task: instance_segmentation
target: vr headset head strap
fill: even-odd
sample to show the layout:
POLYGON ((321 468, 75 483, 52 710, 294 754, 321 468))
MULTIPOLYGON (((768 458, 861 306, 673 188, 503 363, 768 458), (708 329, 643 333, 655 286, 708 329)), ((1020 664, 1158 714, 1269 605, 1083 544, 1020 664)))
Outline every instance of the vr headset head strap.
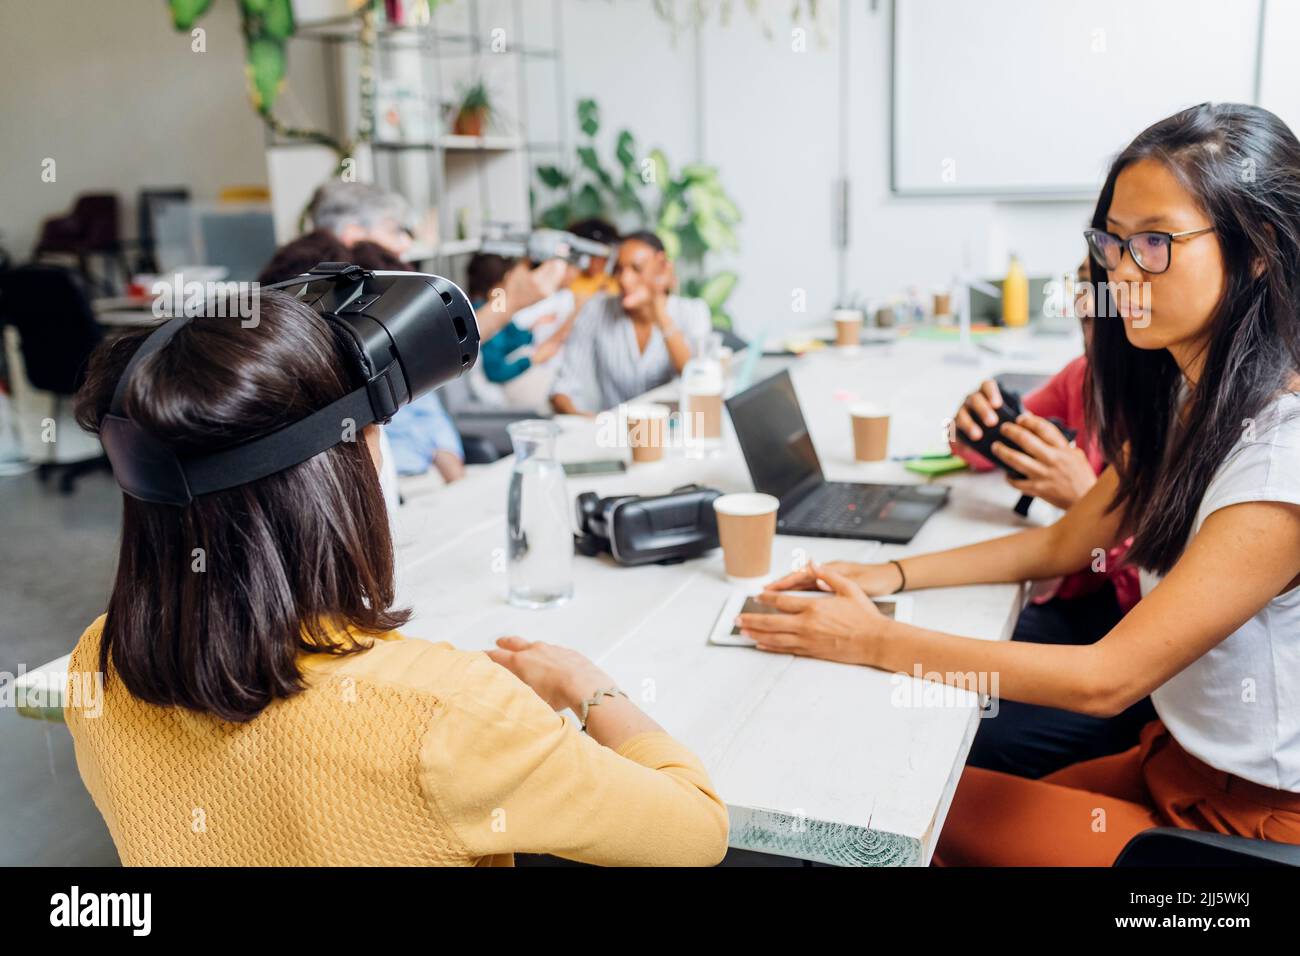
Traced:
POLYGON ((309 459, 345 440, 345 431, 356 441, 363 427, 391 416, 402 403, 394 392, 392 368, 385 369, 340 399, 277 431, 242 444, 205 455, 181 457, 123 413, 126 388, 141 362, 167 345, 177 333, 192 321, 190 317, 178 317, 161 324, 139 347, 119 378, 109 410, 100 423, 100 439, 121 488, 133 497, 149 502, 185 506, 198 496, 244 484, 284 470, 309 459))

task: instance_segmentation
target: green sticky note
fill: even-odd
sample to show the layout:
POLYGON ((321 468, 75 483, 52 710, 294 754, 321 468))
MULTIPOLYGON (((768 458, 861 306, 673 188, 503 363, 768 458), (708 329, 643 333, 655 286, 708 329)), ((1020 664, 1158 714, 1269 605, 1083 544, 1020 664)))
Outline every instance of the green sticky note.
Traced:
POLYGON ((964 460, 956 456, 949 455, 944 457, 914 459, 904 463, 905 470, 930 477, 934 477, 965 469, 969 466, 964 460))

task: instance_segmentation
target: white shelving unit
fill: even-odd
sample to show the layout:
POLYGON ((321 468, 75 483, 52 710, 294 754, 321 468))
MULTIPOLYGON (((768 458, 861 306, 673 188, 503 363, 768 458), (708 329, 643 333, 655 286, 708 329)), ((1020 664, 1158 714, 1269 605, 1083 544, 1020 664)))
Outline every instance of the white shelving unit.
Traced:
MULTIPOLYGON (((562 67, 561 0, 459 0, 438 5, 427 25, 378 24, 374 60, 376 91, 376 136, 356 158, 358 178, 379 183, 406 196, 418 216, 436 208, 437 242, 419 244, 407 258, 438 270, 454 270, 453 259, 476 251, 484 235, 507 226, 525 228, 532 220, 530 187, 533 167, 539 161, 559 161, 568 140, 563 118, 568 114, 562 67), (451 128, 464 88, 480 81, 487 86, 494 111, 483 136, 458 135, 451 128), (548 85, 555 102, 541 112, 553 117, 556 128, 549 137, 537 138, 529 128, 530 92, 534 101, 548 85), (550 43, 529 45, 528 32, 543 32, 549 24, 550 43), (538 82, 536 66, 550 69, 549 83, 538 82)), ((356 130, 359 118, 360 20, 352 15, 299 23, 295 41, 328 44, 326 85, 332 114, 329 126, 337 132, 356 130)), ((277 216, 277 232, 293 234, 297 216, 314 187, 333 172, 333 155, 325 147, 287 142, 268 142, 268 166, 274 203, 285 211, 277 216)))

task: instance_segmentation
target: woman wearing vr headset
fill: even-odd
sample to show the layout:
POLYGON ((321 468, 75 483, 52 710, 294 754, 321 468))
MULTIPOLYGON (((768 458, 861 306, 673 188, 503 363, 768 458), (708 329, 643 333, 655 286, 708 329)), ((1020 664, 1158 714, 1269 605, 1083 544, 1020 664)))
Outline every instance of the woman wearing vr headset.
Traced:
MULTIPOLYGON (((959 785, 935 857, 948 864, 1110 865, 1131 836, 1162 825, 1300 844, 1300 402, 1300 141, 1276 116, 1255 106, 1203 104, 1169 117, 1141 133, 1113 164, 1086 234, 1099 293, 1091 354, 1092 401, 1108 469, 1056 524, 959 549, 872 565, 839 564, 813 568, 775 582, 763 599, 788 614, 742 616, 741 624, 768 650, 836 659, 971 687, 973 676, 1007 699, 1109 718, 1149 694, 1157 714, 1131 750, 1074 764, 1036 781, 968 766, 959 785), (1122 620, 1094 645, 1073 646, 975 640, 885 620, 867 596, 909 589, 1049 579, 1090 567, 1131 534, 1128 560, 1140 570, 1142 598, 1122 620), (779 593, 812 585, 837 592, 820 601, 779 593)), ((1034 448, 1051 438, 1026 417, 1003 432, 1020 446, 1034 448)), ((1024 456, 1004 446, 999 455, 1028 474, 1024 456)))
MULTIPOLYGON (((105 819, 125 865, 509 865, 515 852, 544 853, 596 864, 713 864, 726 852, 727 814, 698 759, 633 705, 606 674, 574 651, 508 637, 486 655, 401 636, 410 612, 394 607, 394 555, 377 475, 377 425, 371 424, 298 464, 176 505, 125 495, 119 566, 106 614, 89 626, 72 654, 70 674, 104 674, 105 686, 96 711, 70 701, 66 714, 83 780, 105 819), (584 716, 585 734, 556 712, 567 707, 584 716)), ((343 337, 318 311, 287 295, 263 290, 257 326, 221 319, 190 320, 128 367, 149 333, 121 337, 96 355, 77 404, 80 423, 103 434, 115 418, 136 430, 133 449, 161 446, 183 463, 288 431, 358 391, 343 337)))

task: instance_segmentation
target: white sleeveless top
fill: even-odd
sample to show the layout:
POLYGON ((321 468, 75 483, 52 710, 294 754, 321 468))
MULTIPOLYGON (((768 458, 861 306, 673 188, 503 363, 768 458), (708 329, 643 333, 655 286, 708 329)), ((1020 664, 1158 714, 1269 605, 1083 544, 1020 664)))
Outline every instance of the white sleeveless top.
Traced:
MULTIPOLYGON (((1213 767, 1269 788, 1300 793, 1300 586, 1274 598, 1242 626, 1151 694, 1154 708, 1175 739, 1189 753, 1213 767)), ((1210 514, 1229 505, 1258 500, 1300 504, 1300 395, 1288 393, 1275 400, 1258 419, 1252 432, 1243 426, 1243 438, 1215 474, 1204 495, 1193 526, 1193 537, 1210 514)), ((1161 578, 1144 570, 1139 575, 1143 597, 1154 588, 1161 578)), ((1224 576, 1252 573, 1248 567, 1223 569, 1224 576)))

